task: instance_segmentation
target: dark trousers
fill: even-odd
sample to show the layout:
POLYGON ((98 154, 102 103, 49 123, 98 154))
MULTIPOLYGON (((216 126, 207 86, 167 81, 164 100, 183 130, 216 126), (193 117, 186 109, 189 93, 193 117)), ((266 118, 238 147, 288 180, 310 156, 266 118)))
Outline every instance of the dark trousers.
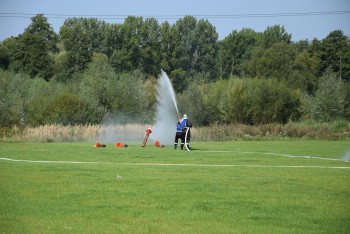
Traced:
POLYGON ((183 143, 184 145, 183 141, 182 132, 176 132, 175 139, 174 148, 177 149, 177 147, 179 139, 181 140, 181 148, 183 148, 183 143))

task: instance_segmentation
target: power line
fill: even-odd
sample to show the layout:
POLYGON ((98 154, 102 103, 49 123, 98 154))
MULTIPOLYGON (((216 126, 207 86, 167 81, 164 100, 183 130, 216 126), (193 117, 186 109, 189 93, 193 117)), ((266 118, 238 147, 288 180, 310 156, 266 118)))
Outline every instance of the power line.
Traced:
MULTIPOLYGON (((197 18, 216 19, 220 19, 243 18, 260 18, 283 17, 293 17, 312 16, 335 15, 340 15, 349 14, 350 11, 324 11, 320 12, 304 12, 282 13, 268 13, 246 14, 238 14, 216 15, 212 14, 206 15, 190 15, 197 18)), ((45 17, 50 18, 62 18, 67 19, 65 18, 82 17, 92 18, 107 19, 124 19, 130 15, 97 15, 85 14, 87 15, 79 14, 63 14, 57 13, 59 14, 44 14, 45 17)), ((22 13, 0 13, 0 18, 31 18, 38 14, 22 13)), ((187 15, 134 15, 139 16, 146 18, 165 19, 177 19, 185 17, 187 15)))

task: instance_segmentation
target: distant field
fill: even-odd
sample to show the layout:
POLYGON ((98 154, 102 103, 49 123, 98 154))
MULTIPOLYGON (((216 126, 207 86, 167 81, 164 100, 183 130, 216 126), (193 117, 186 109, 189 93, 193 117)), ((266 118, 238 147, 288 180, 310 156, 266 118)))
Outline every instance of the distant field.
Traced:
POLYGON ((240 141, 220 143, 193 143, 191 152, 175 150, 171 147, 156 148, 150 143, 145 149, 137 145, 131 145, 127 148, 116 148, 111 144, 104 148, 94 148, 89 143, 0 143, 0 233, 252 233, 350 233, 350 161, 341 160, 350 154, 350 141, 339 141, 295 140, 293 141, 240 141))

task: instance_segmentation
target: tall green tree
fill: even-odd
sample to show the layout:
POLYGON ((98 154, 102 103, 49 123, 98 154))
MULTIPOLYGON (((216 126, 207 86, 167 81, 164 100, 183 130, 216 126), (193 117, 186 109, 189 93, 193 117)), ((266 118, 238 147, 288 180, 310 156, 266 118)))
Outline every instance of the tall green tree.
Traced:
POLYGON ((193 57, 192 64, 192 70, 196 73, 206 74, 208 79, 204 81, 211 82, 217 80, 219 77, 219 63, 218 59, 219 57, 218 38, 218 34, 214 26, 210 24, 211 23, 207 20, 202 19, 198 21, 195 31, 195 36, 196 40, 195 49, 192 56, 193 57))
POLYGON ((9 66, 10 62, 10 51, 8 47, 5 45, 8 43, 5 43, 11 40, 12 39, 6 39, 4 42, 0 42, 0 69, 2 69, 7 70, 9 66))
POLYGON ((194 53, 196 48, 196 38, 195 30, 197 25, 197 21, 195 17, 191 16, 186 16, 183 18, 178 20, 174 25, 178 37, 173 39, 178 39, 179 46, 177 47, 174 55, 177 60, 176 63, 177 67, 181 67, 184 71, 189 72, 191 71, 191 67, 194 53))
POLYGON ((123 26, 122 24, 107 24, 106 27, 106 36, 104 39, 102 50, 103 53, 107 55, 108 58, 110 58, 115 50, 119 49, 122 45, 123 38, 122 37, 121 31, 123 26))
POLYGON ((293 63, 291 68, 292 70, 287 80, 288 87, 299 88, 309 95, 313 95, 317 88, 317 74, 319 66, 320 61, 318 55, 312 55, 306 50, 302 51, 304 52, 298 53, 293 63))
POLYGON ((160 44, 159 51, 158 51, 161 61, 161 67, 164 71, 169 72, 175 69, 176 68, 172 66, 174 57, 173 57, 177 43, 178 43, 175 39, 174 28, 169 24, 170 23, 166 21, 161 24, 159 28, 160 38, 160 44))
POLYGON ((87 68, 88 63, 91 61, 93 52, 100 52, 107 47, 103 44, 107 35, 107 24, 103 21, 97 19, 91 18, 70 18, 65 21, 63 25, 60 29, 60 36, 65 50, 67 54, 66 69, 72 73, 76 72, 80 72, 87 68))
POLYGON ((247 73, 243 69, 243 64, 245 61, 250 59, 252 51, 256 46, 259 46, 260 38, 260 34, 251 29, 243 29, 239 32, 235 30, 230 33, 225 39, 220 42, 220 58, 221 64, 222 78, 227 79, 233 76, 241 76, 247 73))
POLYGON ((160 54, 160 44, 161 42, 160 27, 157 20, 153 18, 147 18, 144 22, 140 30, 140 34, 142 41, 141 47, 142 65, 142 70, 147 76, 151 76, 155 77, 159 74, 161 69, 160 64, 161 59, 160 54))
POLYGON ((272 45, 269 49, 265 50, 263 54, 257 61, 257 72, 256 72, 259 77, 276 78, 280 80, 287 80, 290 75, 292 71, 292 66, 297 56, 298 52, 294 45, 284 42, 280 42, 272 45))
POLYGON ((49 80, 53 74, 53 70, 52 67, 53 61, 49 53, 54 53, 59 52, 56 45, 58 41, 58 37, 48 22, 46 16, 45 18, 43 14, 39 14, 31 18, 32 22, 25 30, 23 34, 19 35, 16 42, 16 46, 15 50, 10 52, 10 66, 14 71, 19 72, 24 72, 28 74, 32 77, 39 76, 47 80, 49 80))
POLYGON ((190 75, 193 56, 195 49, 195 29, 197 24, 197 20, 192 16, 185 16, 184 18, 177 20, 173 26, 174 31, 172 36, 172 40, 176 43, 173 49, 172 54, 171 67, 173 69, 170 75, 176 92, 183 92, 191 81, 189 78, 190 75))
POLYGON ((276 25, 272 26, 269 26, 263 33, 263 45, 266 49, 272 46, 273 44, 281 42, 284 42, 288 44, 291 42, 291 34, 288 34, 285 29, 284 26, 276 25))
POLYGON ((305 40, 301 40, 294 43, 297 48, 299 52, 307 51, 310 45, 310 43, 306 38, 305 40))
POLYGON ((321 75, 329 69, 333 72, 337 74, 338 77, 350 81, 350 57, 349 59, 350 51, 350 42, 349 37, 345 35, 341 30, 336 30, 331 32, 328 36, 321 41, 319 51, 321 61, 319 75, 321 75))
POLYGON ((191 82, 191 77, 194 77, 198 73, 207 74, 203 77, 209 77, 209 80, 215 80, 219 77, 218 54, 217 40, 218 36, 215 29, 208 21, 204 20, 197 21, 195 17, 191 16, 186 16, 183 18, 178 20, 173 26, 174 30, 172 36, 172 38, 176 44, 172 49, 172 58, 170 67, 174 68, 170 75, 173 79, 174 89, 178 92, 183 92, 191 82))
POLYGON ((138 69, 142 70, 143 65, 142 48, 143 44, 142 39, 140 32, 144 22, 142 17, 129 16, 125 20, 122 26, 119 30, 121 41, 120 45, 118 45, 116 49, 114 49, 113 53, 110 58, 110 62, 117 73, 120 73, 133 70, 138 69))

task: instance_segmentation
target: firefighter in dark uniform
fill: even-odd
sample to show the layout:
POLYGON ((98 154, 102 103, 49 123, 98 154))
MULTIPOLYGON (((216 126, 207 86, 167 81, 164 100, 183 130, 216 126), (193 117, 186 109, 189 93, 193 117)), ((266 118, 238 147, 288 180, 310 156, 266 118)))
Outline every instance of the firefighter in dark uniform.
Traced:
POLYGON ((181 124, 181 120, 179 118, 179 120, 176 127, 176 132, 174 146, 175 151, 177 148, 178 143, 179 139, 181 140, 181 144, 183 143, 182 130, 181 124))
POLYGON ((191 133, 190 128, 192 127, 192 123, 191 122, 186 114, 184 114, 183 119, 181 121, 182 135, 182 139, 183 139, 181 144, 181 148, 182 150, 186 141, 187 147, 189 149, 190 149, 189 145, 191 136, 191 133), (186 134, 186 132, 188 128, 187 138, 185 140, 186 134))

